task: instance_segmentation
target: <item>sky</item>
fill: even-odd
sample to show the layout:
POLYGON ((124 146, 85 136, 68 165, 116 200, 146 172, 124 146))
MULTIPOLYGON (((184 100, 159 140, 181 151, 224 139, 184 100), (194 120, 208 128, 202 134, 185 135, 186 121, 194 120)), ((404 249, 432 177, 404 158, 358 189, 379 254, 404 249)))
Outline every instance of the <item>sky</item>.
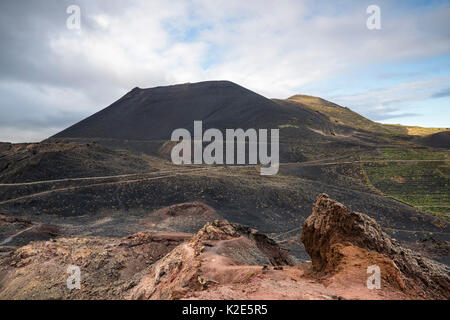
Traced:
POLYGON ((86 1, 46 0, 39 1, 1 0, 0 6, 0 141, 19 142, 33 142, 42 140, 108 106, 136 86, 144 88, 181 83, 211 80, 230 80, 269 98, 287 98, 295 94, 307 94, 321 97, 347 107, 374 121, 431 127, 450 127, 450 1, 349 1, 191 0, 187 1, 121 0, 86 1), (380 7, 380 29, 369 29, 366 23, 371 14, 366 11, 371 4, 380 7), (66 13, 71 4, 80 7, 80 29, 68 28, 67 23, 73 12, 66 13))

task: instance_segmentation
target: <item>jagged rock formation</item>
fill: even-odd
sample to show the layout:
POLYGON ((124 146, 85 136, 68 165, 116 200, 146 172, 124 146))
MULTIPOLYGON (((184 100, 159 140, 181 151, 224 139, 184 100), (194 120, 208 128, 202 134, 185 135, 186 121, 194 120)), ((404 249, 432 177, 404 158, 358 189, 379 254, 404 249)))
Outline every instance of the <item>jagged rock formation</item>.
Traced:
POLYGON ((207 224, 193 236, 189 243, 179 246, 153 266, 150 271, 132 291, 129 299, 175 299, 192 296, 196 291, 203 291, 211 285, 243 284, 250 279, 254 273, 252 265, 256 265, 265 263, 279 266, 292 264, 292 260, 288 253, 278 246, 275 242, 256 230, 237 224, 221 220, 216 220, 207 224))
POLYGON ((352 248, 358 252, 355 256, 365 255, 371 259, 373 264, 377 261, 385 267, 381 269, 382 276, 391 284, 410 294, 426 298, 450 298, 450 269, 444 265, 440 264, 400 246, 398 242, 383 232, 375 220, 364 214, 351 211, 342 204, 331 199, 326 194, 322 194, 317 197, 312 213, 304 222, 302 234, 302 241, 308 253, 311 257, 314 271, 325 274, 337 273, 344 269, 352 248))
MULTIPOLYGON (((243 236, 248 245, 244 248, 248 257, 251 252, 257 253, 261 257, 254 262, 263 262, 261 264, 270 264, 275 266, 286 265, 292 265, 293 261, 289 254, 271 239, 254 229, 238 224, 222 220, 215 220, 214 222, 208 223, 195 235, 191 241, 192 246, 198 251, 205 247, 201 244, 209 240, 235 240, 243 236)), ((236 255, 236 247, 232 248, 232 250, 228 252, 222 251, 222 254, 229 255, 236 255)), ((256 263, 252 263, 249 258, 245 258, 242 254, 241 259, 243 263, 252 264, 258 264, 256 263)))

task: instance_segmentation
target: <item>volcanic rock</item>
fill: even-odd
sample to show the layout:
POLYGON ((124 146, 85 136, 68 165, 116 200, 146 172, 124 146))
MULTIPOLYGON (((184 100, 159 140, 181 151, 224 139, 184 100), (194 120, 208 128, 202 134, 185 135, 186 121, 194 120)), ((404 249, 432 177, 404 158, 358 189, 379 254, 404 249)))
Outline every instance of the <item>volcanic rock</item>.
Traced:
MULTIPOLYGON (((276 242, 265 235, 252 228, 223 220, 216 220, 211 223, 207 223, 191 240, 191 244, 194 248, 198 249, 205 240, 230 240, 242 237, 247 244, 245 248, 244 248, 248 254, 253 251, 258 252, 260 256, 263 256, 262 260, 275 266, 284 265, 292 265, 293 263, 292 259, 286 250, 280 247, 276 242)), ((229 255, 236 254, 236 247, 232 248, 232 250, 228 252, 229 255)), ((249 261, 244 258, 242 262, 249 264, 254 264, 249 261)), ((226 249, 221 253, 226 255, 226 249)))
POLYGON ((320 194, 317 198, 311 214, 305 221, 303 225, 302 240, 306 250, 312 259, 313 270, 322 274, 330 274, 342 272, 349 263, 356 263, 355 259, 362 256, 366 258, 365 262, 380 263, 382 277, 392 285, 410 294, 428 298, 450 298, 450 269, 444 265, 429 259, 401 246, 395 239, 390 238, 372 218, 365 214, 351 211, 342 204, 331 199, 325 194, 320 194))
POLYGON ((5 256, 0 256, 0 299, 119 299, 124 297, 125 292, 134 286, 150 266, 181 243, 189 239, 192 235, 177 233, 165 233, 148 231, 139 233, 120 239, 116 239, 97 237, 89 237, 81 238, 75 237, 58 238, 51 241, 37 241, 24 246, 5 256), (67 269, 71 264, 80 268, 81 278, 80 289, 69 289, 66 285, 68 276, 67 269))

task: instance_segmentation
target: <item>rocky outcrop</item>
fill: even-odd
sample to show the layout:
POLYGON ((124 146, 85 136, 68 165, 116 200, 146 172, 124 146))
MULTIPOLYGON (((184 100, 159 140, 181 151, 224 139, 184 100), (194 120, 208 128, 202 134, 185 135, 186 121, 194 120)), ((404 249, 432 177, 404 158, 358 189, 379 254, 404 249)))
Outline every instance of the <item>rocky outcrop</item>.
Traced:
POLYGON ((211 293, 224 286, 244 286, 257 273, 262 273, 261 264, 268 270, 267 264, 271 264, 277 268, 293 264, 292 259, 289 254, 272 240, 254 229, 234 223, 222 220, 215 220, 201 228, 191 239, 188 243, 180 245, 152 266, 150 270, 132 290, 128 298, 133 299, 174 299, 195 297, 200 292, 208 291, 207 298, 211 298, 211 293))
MULTIPOLYGON (((201 229, 198 232, 191 241, 192 246, 197 249, 202 247, 206 240, 228 240, 243 237, 251 241, 250 243, 246 241, 247 244, 245 248, 249 256, 252 251, 252 247, 262 255, 268 260, 267 262, 274 266, 285 265, 293 265, 293 261, 288 252, 279 246, 276 242, 265 235, 252 228, 223 220, 215 220, 214 222, 208 223, 201 229)), ((252 264, 247 258, 247 260, 241 255, 243 263, 252 264)), ((226 250, 222 250, 222 254, 226 252, 226 250)), ((236 250, 235 246, 232 250, 236 250)))
POLYGON ((450 298, 450 269, 446 266, 426 258, 403 247, 394 239, 390 238, 372 218, 365 214, 351 211, 342 204, 331 199, 325 194, 320 194, 314 204, 312 213, 305 221, 303 225, 302 240, 306 250, 312 259, 313 271, 326 275, 341 272, 346 263, 350 263, 349 252, 358 252, 352 257, 365 256, 368 264, 377 261, 385 267, 381 272, 383 279, 387 280, 391 285, 410 294, 425 298, 450 298))

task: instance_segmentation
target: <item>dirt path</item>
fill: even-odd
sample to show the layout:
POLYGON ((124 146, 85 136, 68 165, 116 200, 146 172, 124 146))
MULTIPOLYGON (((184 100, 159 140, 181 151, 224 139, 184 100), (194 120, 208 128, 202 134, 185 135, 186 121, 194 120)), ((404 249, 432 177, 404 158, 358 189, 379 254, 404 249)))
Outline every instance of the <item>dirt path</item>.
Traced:
MULTIPOLYGON (((74 181, 97 180, 120 178, 136 176, 141 176, 153 174, 160 174, 178 172, 177 170, 171 170, 167 171, 155 171, 139 173, 127 174, 116 175, 104 176, 84 177, 76 178, 68 178, 49 180, 34 181, 30 182, 14 183, 0 183, 0 187, 3 186, 19 186, 32 185, 50 183, 74 181)), ((194 168, 192 169, 187 169, 179 170, 180 172, 200 170, 205 168, 194 168)))
POLYGON ((4 245, 12 241, 15 237, 19 235, 36 227, 36 225, 34 225, 18 232, 15 234, 8 237, 4 240, 1 243, 0 241, 0 246, 4 245))
POLYGON ((59 192, 74 190, 85 188, 101 186, 122 184, 138 182, 145 181, 156 180, 173 177, 184 174, 197 171, 201 171, 210 170, 214 168, 195 168, 197 169, 192 169, 176 171, 167 171, 167 173, 174 173, 172 174, 166 174, 161 176, 146 178, 108 182, 92 184, 77 186, 72 186, 61 188, 44 191, 12 199, 7 200, 0 202, 0 205, 9 203, 25 199, 37 197, 59 192))
POLYGON ((302 227, 298 227, 293 229, 292 229, 282 233, 275 235, 277 236, 272 237, 273 240, 277 240, 278 239, 284 235, 288 234, 294 231, 298 231, 302 229, 302 227))

